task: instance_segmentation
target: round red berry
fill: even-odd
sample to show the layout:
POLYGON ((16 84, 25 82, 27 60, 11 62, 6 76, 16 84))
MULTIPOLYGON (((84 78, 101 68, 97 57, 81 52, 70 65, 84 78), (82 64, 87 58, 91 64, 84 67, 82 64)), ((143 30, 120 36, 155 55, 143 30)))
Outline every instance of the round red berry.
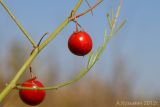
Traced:
POLYGON ((68 47, 70 51, 74 54, 79 56, 83 56, 87 54, 91 51, 92 47, 92 40, 89 34, 84 31, 80 31, 78 32, 74 32, 70 37, 68 41, 68 47))
MULTIPOLYGON (((28 90, 22 89, 19 91, 19 95, 23 102, 29 105, 34 106, 39 104, 44 100, 45 96, 45 91, 43 90, 28 90)), ((44 87, 42 83, 35 79, 31 79, 27 81, 20 85, 23 87, 27 87, 31 88, 42 87, 40 88, 44 87)))

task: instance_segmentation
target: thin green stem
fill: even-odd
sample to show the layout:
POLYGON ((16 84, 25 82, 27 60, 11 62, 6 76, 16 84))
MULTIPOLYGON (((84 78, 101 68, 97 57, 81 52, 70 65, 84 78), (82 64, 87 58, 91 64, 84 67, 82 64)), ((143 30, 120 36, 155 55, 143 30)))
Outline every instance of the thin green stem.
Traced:
POLYGON ((18 27, 27 38, 29 40, 33 47, 36 47, 36 45, 32 38, 31 37, 21 25, 17 20, 15 16, 11 13, 7 6, 1 1, 0 2, 3 7, 7 12, 12 19, 16 24, 18 27))
POLYGON ((120 2, 118 8, 116 12, 116 14, 113 20, 112 30, 114 30, 116 23, 120 13, 120 11, 122 0, 120 0, 120 2))
POLYGON ((49 43, 56 37, 58 33, 62 31, 63 28, 64 30, 65 25, 66 27, 69 22, 69 18, 75 15, 76 12, 80 6, 82 4, 83 0, 79 0, 79 1, 75 7, 72 12, 72 16, 68 17, 55 31, 42 43, 43 44, 39 46, 39 50, 41 50, 49 43))
MULTIPOLYGON (((32 54, 29 58, 24 64, 21 68, 17 73, 10 83, 4 88, 0 94, 0 102, 2 102, 2 101, 9 93, 16 85, 17 82, 28 67, 30 64, 35 58, 38 54, 40 50, 42 50, 55 36, 62 30, 63 30, 64 27, 69 23, 68 18, 54 31, 56 32, 53 32, 47 40, 39 47, 35 48, 35 49, 32 54)), ((77 4, 73 10, 73 15, 74 15, 80 6, 82 4, 83 0, 79 0, 77 4)))
POLYGON ((53 90, 60 89, 58 88, 64 87, 78 81, 79 80, 84 76, 86 76, 84 75, 88 72, 83 72, 85 71, 83 70, 88 71, 87 69, 82 69, 79 74, 78 74, 71 80, 57 84, 57 85, 50 87, 38 88, 40 87, 32 88, 24 87, 18 86, 15 88, 20 89, 33 90, 53 90))

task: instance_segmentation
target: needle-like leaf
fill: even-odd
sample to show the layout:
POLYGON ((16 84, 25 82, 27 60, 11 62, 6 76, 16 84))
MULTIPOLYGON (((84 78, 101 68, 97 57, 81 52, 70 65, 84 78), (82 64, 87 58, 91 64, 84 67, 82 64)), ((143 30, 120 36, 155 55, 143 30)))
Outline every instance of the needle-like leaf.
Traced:
POLYGON ((127 20, 124 20, 115 31, 116 33, 125 25, 127 20))
POLYGON ((87 66, 88 69, 89 67, 89 66, 92 60, 94 55, 93 51, 91 51, 89 55, 87 66))
POLYGON ((109 28, 112 29, 112 23, 111 18, 109 13, 107 13, 107 17, 109 25, 109 28))

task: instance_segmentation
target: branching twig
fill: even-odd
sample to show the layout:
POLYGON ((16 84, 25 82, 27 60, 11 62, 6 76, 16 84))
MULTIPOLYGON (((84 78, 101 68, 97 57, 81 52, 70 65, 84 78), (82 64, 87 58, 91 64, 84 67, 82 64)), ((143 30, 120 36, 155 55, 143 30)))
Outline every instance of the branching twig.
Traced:
MULTIPOLYGON (((88 1, 89 0, 85 0, 87 4, 89 7, 90 9, 91 7, 91 6, 88 1)), ((91 9, 91 13, 93 17, 93 11, 91 9)))
POLYGON ((36 45, 32 38, 31 37, 21 25, 17 20, 15 16, 11 13, 5 4, 0 0, 1 5, 2 5, 12 19, 17 25, 18 27, 22 32, 28 39, 34 48, 35 46, 36 48, 36 45))
POLYGON ((72 17, 69 19, 71 21, 82 16, 91 11, 103 1, 104 0, 99 0, 96 4, 91 7, 80 14, 72 17))

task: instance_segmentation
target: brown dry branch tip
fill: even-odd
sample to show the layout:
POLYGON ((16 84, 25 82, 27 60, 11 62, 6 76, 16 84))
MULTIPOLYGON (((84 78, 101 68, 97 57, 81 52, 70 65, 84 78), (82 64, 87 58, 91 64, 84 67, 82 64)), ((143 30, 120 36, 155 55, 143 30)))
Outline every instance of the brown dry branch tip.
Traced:
MULTIPOLYGON (((89 0, 85 0, 85 1, 89 7, 90 9, 91 7, 91 6, 89 2, 87 1, 89 0)), ((91 9, 91 13, 93 17, 93 11, 91 9)))
POLYGON ((104 1, 102 0, 98 0, 98 1, 95 5, 91 6, 88 7, 91 7, 80 14, 76 15, 77 16, 72 16, 72 11, 71 14, 71 18, 70 16, 69 21, 72 21, 82 16, 91 11, 92 13, 92 10, 96 7, 102 2, 104 1))

